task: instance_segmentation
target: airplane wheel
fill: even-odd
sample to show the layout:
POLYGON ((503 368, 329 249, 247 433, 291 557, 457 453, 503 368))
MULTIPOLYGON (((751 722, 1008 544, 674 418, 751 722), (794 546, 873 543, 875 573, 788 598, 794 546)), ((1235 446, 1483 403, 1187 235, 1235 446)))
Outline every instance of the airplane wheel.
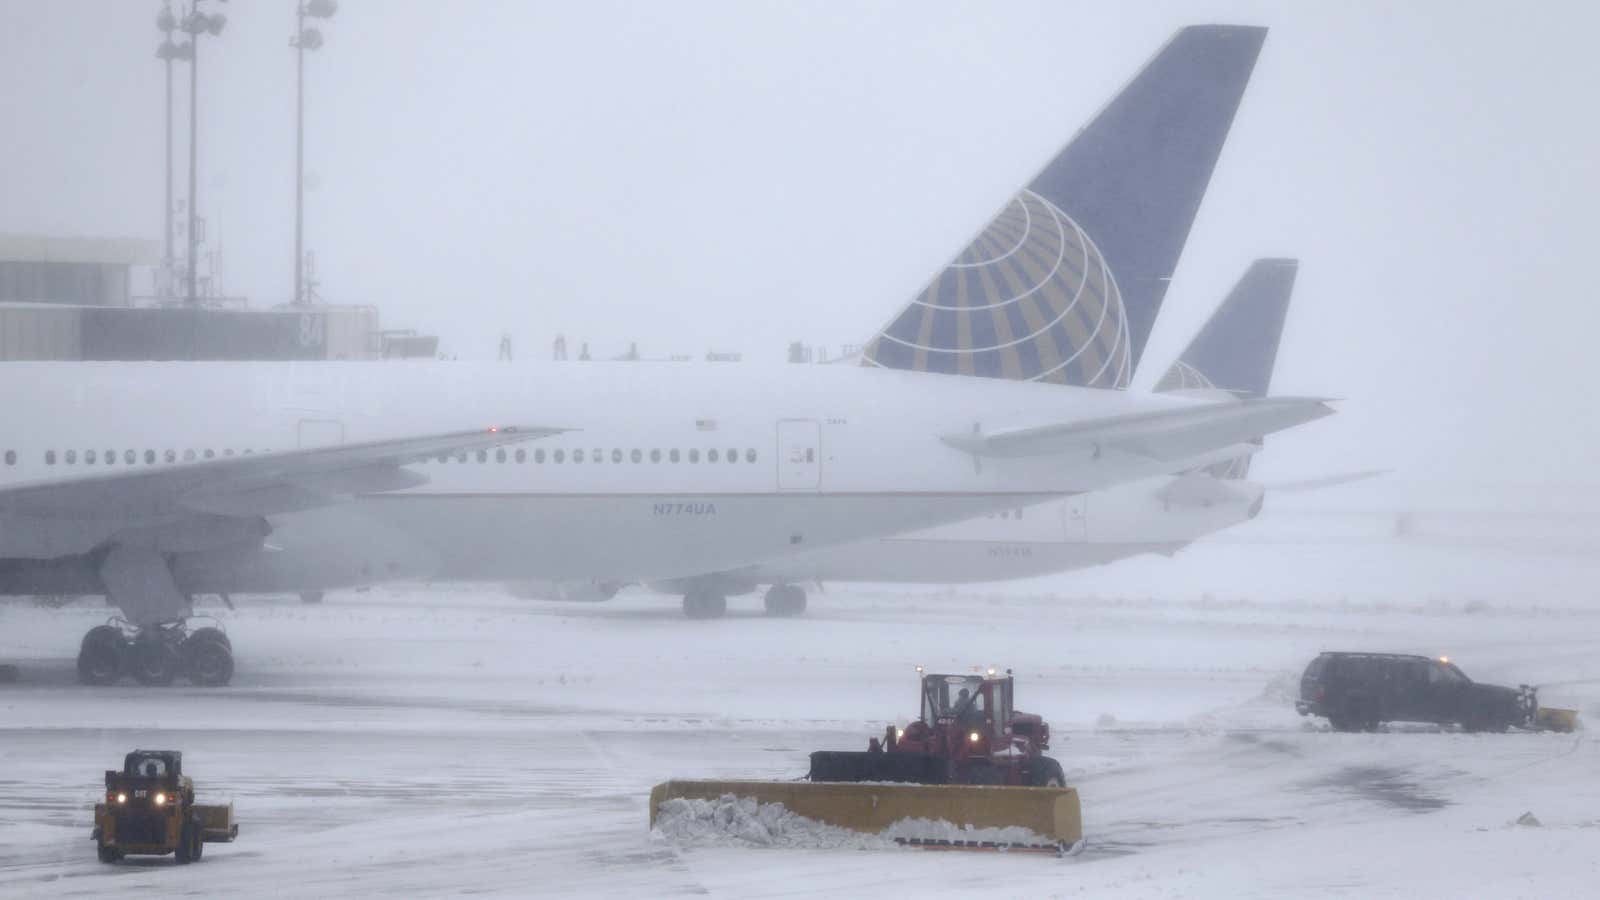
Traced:
POLYGON ((803 614, 806 608, 807 597, 804 589, 796 585, 775 585, 766 592, 764 602, 767 615, 775 617, 793 617, 803 614))
POLYGON ((129 669, 134 678, 143 684, 151 686, 166 686, 171 684, 181 667, 181 659, 177 648, 161 635, 147 635, 135 640, 129 657, 129 669))
POLYGON ((183 659, 183 667, 191 683, 200 686, 222 686, 229 683, 234 672, 234 662, 230 643, 225 634, 218 629, 209 627, 196 630, 184 640, 180 648, 183 659))
POLYGON ((685 615, 692 619, 708 619, 722 617, 726 612, 726 597, 720 593, 696 590, 684 595, 683 606, 685 615))
POLYGON ((81 683, 92 685, 108 685, 117 682, 124 670, 125 640, 120 629, 103 625, 90 630, 83 639, 77 661, 78 678, 81 683))

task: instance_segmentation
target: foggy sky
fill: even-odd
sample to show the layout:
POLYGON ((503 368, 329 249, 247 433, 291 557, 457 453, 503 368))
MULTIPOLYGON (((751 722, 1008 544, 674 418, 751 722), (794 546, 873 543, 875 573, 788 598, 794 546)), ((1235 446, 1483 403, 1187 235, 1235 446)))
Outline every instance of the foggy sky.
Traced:
MULTIPOLYGON (((325 300, 381 305, 386 326, 434 331, 461 358, 491 358, 500 332, 510 331, 522 356, 545 355, 556 332, 609 357, 636 339, 647 356, 726 349, 777 360, 789 341, 861 343, 885 323, 1179 26, 1210 21, 1271 26, 1272 30, 1135 383, 1151 385, 1253 257, 1302 259, 1274 392, 1342 397, 1340 415, 1273 440, 1256 471, 1268 476, 1386 467, 1428 477, 1503 481, 1596 480, 1600 421, 1589 385, 1599 316, 1590 284, 1600 189, 1600 129, 1592 110, 1600 11, 1586 3, 1543 3, 1509 14, 1504 4, 1392 3, 548 3, 345 0, 308 65, 307 246, 318 254, 325 300)), ((160 237, 162 66, 155 58, 157 0, 0 0, 0 231, 160 237)), ((264 307, 289 299, 292 268, 293 1, 235 0, 222 37, 201 39, 201 208, 224 245, 224 286, 264 307)), ((178 92, 177 183, 185 177, 186 91, 178 92)))

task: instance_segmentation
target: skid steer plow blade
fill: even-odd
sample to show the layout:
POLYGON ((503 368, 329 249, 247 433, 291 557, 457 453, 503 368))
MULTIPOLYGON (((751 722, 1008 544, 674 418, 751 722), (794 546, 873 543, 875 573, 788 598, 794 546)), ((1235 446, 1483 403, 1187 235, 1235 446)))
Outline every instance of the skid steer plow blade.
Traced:
POLYGON ((1036 849, 1063 853, 1077 850, 1082 840, 1081 814, 1078 796, 1073 788, 811 782, 704 781, 671 780, 654 786, 650 799, 650 825, 654 827, 661 804, 674 798, 714 801, 726 796, 752 799, 760 804, 782 804, 788 811, 814 821, 868 834, 881 834, 905 820, 926 820, 930 823, 947 823, 960 829, 1023 828, 1038 836, 1037 841, 991 841, 978 834, 971 840, 951 839, 946 832, 922 837, 906 835, 906 826, 896 826, 894 838, 903 843, 947 849, 1036 849))

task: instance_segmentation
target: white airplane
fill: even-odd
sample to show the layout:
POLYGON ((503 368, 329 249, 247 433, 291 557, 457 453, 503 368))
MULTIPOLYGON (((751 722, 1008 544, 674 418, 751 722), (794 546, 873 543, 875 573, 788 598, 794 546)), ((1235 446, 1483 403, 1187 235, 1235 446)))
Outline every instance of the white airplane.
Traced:
MULTIPOLYGON (((1195 540, 1252 519, 1262 509, 1264 486, 1245 480, 1252 455, 1243 454, 1232 460, 1189 472, 1126 483, 1033 506, 988 513, 983 517, 903 534, 801 554, 737 570, 649 585, 670 594, 715 591, 725 595, 748 593, 768 584, 764 605, 770 615, 797 615, 807 607, 804 583, 851 582, 944 584, 1003 581, 1094 566, 1141 554, 1173 554, 1195 540)), ((1157 385, 1157 391, 1226 400, 1267 395, 1298 264, 1296 260, 1266 259, 1256 261, 1157 385)), ((551 599, 604 600, 609 582, 559 585, 562 593, 521 591, 551 599)))
MULTIPOLYGON (((863 351, 862 360, 873 367, 1048 383, 1081 388, 1123 390, 1138 363, 1227 134, 1265 32, 1259 29, 1206 25, 1183 30, 961 251, 863 351)), ((629 579, 616 572, 595 579, 522 581, 507 586, 519 596, 566 600, 606 600, 629 579)), ((713 617, 724 611, 726 590, 751 590, 748 580, 729 581, 716 574, 697 573, 698 578, 663 581, 656 586, 683 594, 686 614, 713 617)), ((803 596, 788 587, 788 607, 803 603, 803 596)))
MULTIPOLYGON (((187 629, 195 593, 302 590, 420 578, 493 581, 614 577, 650 582, 720 571, 1231 459, 1262 435, 1328 415, 1326 404, 1313 398, 1206 399, 858 367, 601 364, 188 363, 156 364, 13 363, 0 381, 0 407, 16 426, 0 448, 0 594, 107 594, 126 621, 92 630, 79 647, 78 672, 85 683, 109 683, 124 674, 159 685, 183 672, 198 684, 225 684, 233 674, 232 646, 215 628, 187 629)), ((1209 26, 1184 30, 1024 194, 1023 212, 1053 237, 1058 259, 1030 291, 1029 308, 1077 329, 1087 317, 1105 338, 1100 370, 1131 367, 1131 339, 1160 298, 1135 266, 1132 292, 1119 292, 1113 265, 1049 197, 1063 159, 1097 167, 1121 192, 1140 171, 1173 184, 1171 203, 1143 195, 1129 214, 1163 234, 1179 216, 1185 234, 1265 35, 1261 29, 1209 26), (1149 144, 1163 114, 1174 121, 1172 140, 1149 144)), ((691 610, 726 602, 710 594, 685 598, 691 610)), ((1025 246, 1012 255, 1032 259, 1037 244, 1024 228, 1025 246)))

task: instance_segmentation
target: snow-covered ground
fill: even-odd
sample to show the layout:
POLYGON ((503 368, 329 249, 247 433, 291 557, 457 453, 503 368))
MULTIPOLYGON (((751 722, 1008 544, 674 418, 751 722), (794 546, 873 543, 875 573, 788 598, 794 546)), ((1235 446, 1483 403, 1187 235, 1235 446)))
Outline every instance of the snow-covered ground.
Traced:
POLYGON ((953 590, 829 587, 803 620, 767 620, 746 597, 724 621, 685 621, 673 600, 634 591, 597 606, 517 601, 490 589, 411 588, 331 595, 322 607, 253 597, 222 617, 240 656, 235 684, 223 690, 78 687, 71 662, 80 635, 108 613, 90 602, 51 611, 19 602, 0 605, 0 661, 21 664, 23 681, 0 687, 0 896, 93 895, 138 888, 207 896, 378 894, 825 896, 1322 896, 1589 897, 1600 891, 1600 746, 1593 733, 1477 735, 1396 725, 1379 734, 1339 735, 1292 712, 1298 672, 1317 650, 1341 648, 1447 652, 1480 680, 1541 683, 1546 704, 1577 706, 1592 726, 1600 716, 1600 560, 1364 542, 1310 545, 1240 541, 1027 584, 953 590), (749 848, 718 840, 672 841, 646 830, 648 787, 669 777, 795 778, 813 748, 858 748, 887 721, 914 712, 916 664, 960 670, 988 663, 1016 669, 1019 705, 1052 721, 1057 755, 1082 795, 1090 848, 1077 859, 896 849, 749 848), (212 845, 199 866, 177 867, 169 859, 100 865, 87 835, 102 772, 133 747, 180 748, 204 799, 233 799, 243 831, 236 845, 212 845), (1513 824, 1530 811, 1540 825, 1513 824))

